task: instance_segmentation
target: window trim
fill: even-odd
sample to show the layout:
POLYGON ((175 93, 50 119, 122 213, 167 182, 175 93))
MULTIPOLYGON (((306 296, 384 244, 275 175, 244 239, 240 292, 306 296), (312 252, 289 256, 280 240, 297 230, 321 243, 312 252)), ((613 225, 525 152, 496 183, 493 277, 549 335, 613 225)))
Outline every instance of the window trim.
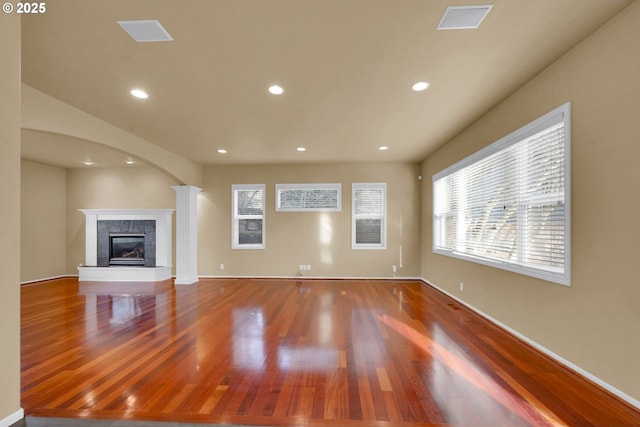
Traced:
POLYGON ((353 250, 387 250, 387 183, 377 182, 379 183, 352 183, 352 199, 351 204, 352 208, 351 219, 352 237, 351 241, 353 250), (383 189, 383 210, 381 220, 381 244, 370 244, 356 243, 356 220, 363 217, 356 214, 356 201, 355 192, 359 189, 383 189))
POLYGON ((463 159, 433 176, 432 185, 432 252, 438 254, 497 268, 540 279, 567 286, 571 286, 571 103, 567 102, 555 109, 506 136, 463 159), (564 219, 564 243, 565 247, 563 272, 554 272, 516 263, 489 259, 459 252, 444 250, 437 247, 436 220, 436 184, 438 180, 512 146, 550 127, 555 120, 556 122, 559 115, 564 122, 564 219))
POLYGON ((232 249, 250 250, 253 249, 265 249, 266 245, 266 192, 266 188, 265 184, 232 184, 232 195, 231 208, 232 228, 231 243, 232 249), (263 194, 263 198, 262 215, 237 215, 237 190, 262 190, 263 194), (244 219, 258 219, 258 218, 262 219, 262 243, 258 244, 239 244, 239 220, 244 219))
POLYGON ((276 212, 337 212, 342 210, 342 198, 341 183, 309 183, 307 184, 276 184, 275 197, 275 208, 276 212), (332 190, 336 190, 337 194, 336 198, 337 204, 337 208, 316 208, 312 207, 308 208, 281 208, 281 200, 280 196, 282 191, 293 190, 319 190, 317 189, 332 190))

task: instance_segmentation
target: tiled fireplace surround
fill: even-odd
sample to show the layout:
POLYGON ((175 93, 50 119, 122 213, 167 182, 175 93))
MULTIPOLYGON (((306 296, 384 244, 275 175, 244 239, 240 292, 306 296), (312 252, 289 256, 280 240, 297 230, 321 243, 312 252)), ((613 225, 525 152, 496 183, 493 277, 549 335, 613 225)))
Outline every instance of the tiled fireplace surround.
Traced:
POLYGON ((156 267, 156 220, 98 220, 97 227, 97 266, 102 267, 110 266, 111 238, 112 234, 144 235, 144 267, 156 267))
POLYGON ((80 209, 86 218, 85 259, 85 264, 78 267, 80 281, 161 281, 171 278, 172 268, 172 219, 173 209, 80 209), (120 233, 123 232, 137 232, 145 234, 145 251, 147 252, 144 266, 109 266, 109 233, 120 233))

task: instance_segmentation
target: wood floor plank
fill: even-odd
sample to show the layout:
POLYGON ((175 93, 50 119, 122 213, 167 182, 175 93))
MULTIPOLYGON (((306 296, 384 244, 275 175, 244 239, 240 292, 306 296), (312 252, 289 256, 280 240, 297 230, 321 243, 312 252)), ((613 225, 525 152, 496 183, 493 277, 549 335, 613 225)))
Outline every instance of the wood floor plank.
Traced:
POLYGON ((57 417, 123 419, 304 427, 525 426, 640 426, 640 412, 555 362, 421 281, 359 280, 207 279, 190 286, 173 286, 170 281, 147 284, 78 283, 77 279, 66 278, 22 286, 21 363, 21 403, 27 415, 57 417))

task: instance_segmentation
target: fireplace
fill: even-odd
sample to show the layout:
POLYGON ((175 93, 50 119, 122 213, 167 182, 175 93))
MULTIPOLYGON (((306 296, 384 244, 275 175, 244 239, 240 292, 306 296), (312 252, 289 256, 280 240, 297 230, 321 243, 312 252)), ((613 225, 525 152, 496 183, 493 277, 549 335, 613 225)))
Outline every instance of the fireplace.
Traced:
POLYGON ((156 220, 133 220, 97 220, 97 266, 109 267, 122 266, 156 267, 156 220))
POLYGON ((171 262, 172 250, 172 217, 173 209, 80 209, 86 218, 85 243, 85 264, 78 267, 80 281, 103 281, 148 282, 161 281, 171 278, 172 268, 171 262))
POLYGON ((145 234, 123 233, 109 233, 109 265, 120 265, 141 266, 145 266, 145 234))

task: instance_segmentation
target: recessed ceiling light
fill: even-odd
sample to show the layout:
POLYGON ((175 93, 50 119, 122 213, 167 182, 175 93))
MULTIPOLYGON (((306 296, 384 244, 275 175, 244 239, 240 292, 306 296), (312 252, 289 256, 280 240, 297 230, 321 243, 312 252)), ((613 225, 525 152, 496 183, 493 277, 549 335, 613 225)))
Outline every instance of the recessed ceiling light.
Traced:
POLYGON ((426 90, 427 89, 430 87, 430 83, 429 82, 421 81, 420 82, 416 82, 412 87, 412 90, 417 92, 426 90))
POLYGON ((140 99, 147 99, 149 95, 143 90, 141 89, 132 89, 130 92, 132 96, 133 96, 140 99))
POLYGON ((135 164, 135 161, 132 159, 127 159, 126 162, 127 165, 131 165, 135 164))
POLYGON ((381 151, 386 151, 390 148, 387 146, 380 146, 379 149, 381 151))
POLYGON ((277 85, 271 85, 268 90, 271 94, 278 95, 282 94, 284 91, 284 90, 281 86, 277 85))
POLYGON ((216 151, 220 154, 227 154, 227 150, 225 149, 219 149, 216 151))
POLYGON ((94 164, 95 163, 90 160, 86 160, 82 162, 84 164, 88 166, 90 166, 94 164))
POLYGON ((302 152, 306 151, 306 148, 304 147, 297 147, 297 151, 302 152))

